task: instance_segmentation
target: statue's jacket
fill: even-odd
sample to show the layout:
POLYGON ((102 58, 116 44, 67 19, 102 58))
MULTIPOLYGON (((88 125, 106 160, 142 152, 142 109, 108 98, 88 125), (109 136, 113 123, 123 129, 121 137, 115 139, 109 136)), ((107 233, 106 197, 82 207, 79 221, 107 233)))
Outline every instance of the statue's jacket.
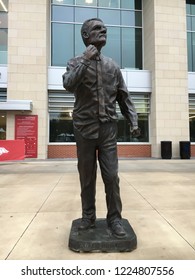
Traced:
POLYGON ((118 102, 121 112, 126 118, 131 126, 137 126, 137 114, 129 92, 124 81, 120 68, 113 60, 100 54, 96 59, 91 60, 85 59, 83 55, 73 58, 68 62, 66 71, 63 75, 63 85, 65 89, 75 95, 75 101, 73 113, 73 120, 74 126, 81 134, 85 138, 90 139, 94 139, 98 138, 99 132, 99 127, 101 123, 110 122, 116 122, 117 118, 116 107, 116 101, 118 102))

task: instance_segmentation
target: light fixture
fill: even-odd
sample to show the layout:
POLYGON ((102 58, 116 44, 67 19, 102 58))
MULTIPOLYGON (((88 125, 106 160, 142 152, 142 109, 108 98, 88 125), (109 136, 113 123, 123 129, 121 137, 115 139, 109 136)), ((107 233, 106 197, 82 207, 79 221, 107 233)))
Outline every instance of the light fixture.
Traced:
POLYGON ((0 128, 0 132, 4 132, 6 131, 2 128, 0 128))
POLYGON ((2 0, 0 0, 0 4, 1 4, 5 12, 9 12, 8 11, 5 5, 2 0))
POLYGON ((88 4, 92 4, 93 2, 93 0, 86 0, 84 1, 88 4))

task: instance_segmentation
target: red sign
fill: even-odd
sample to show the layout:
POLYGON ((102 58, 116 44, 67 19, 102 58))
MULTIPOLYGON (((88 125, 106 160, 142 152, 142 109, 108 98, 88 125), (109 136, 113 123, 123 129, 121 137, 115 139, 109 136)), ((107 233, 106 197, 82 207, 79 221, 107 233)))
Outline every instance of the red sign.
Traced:
POLYGON ((25 156, 25 147, 24 140, 0 140, 0 161, 13 160, 23 160, 25 156))
POLYGON ((37 158, 37 152, 38 132, 38 116, 36 115, 16 115, 15 118, 15 139, 24 139, 25 145, 25 157, 30 158, 37 158))

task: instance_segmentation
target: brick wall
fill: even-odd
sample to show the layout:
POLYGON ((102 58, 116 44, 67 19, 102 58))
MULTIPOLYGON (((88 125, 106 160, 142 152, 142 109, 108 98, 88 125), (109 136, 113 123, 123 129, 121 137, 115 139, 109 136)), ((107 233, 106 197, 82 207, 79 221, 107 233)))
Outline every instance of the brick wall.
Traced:
MULTIPOLYGON (((132 144, 134 145, 118 145, 118 154, 119 158, 122 157, 126 158, 135 157, 151 157, 151 145, 138 145, 132 144)), ((76 146, 74 145, 48 145, 48 158, 75 158, 77 157, 76 152, 76 146)))
POLYGON ((191 157, 195 157, 195 145, 192 145, 191 143, 191 157))
POLYGON ((77 157, 76 152, 76 146, 74 145, 48 145, 48 158, 75 158, 77 157))
POLYGON ((151 157, 151 145, 144 144, 142 145, 138 145, 132 144, 134 145, 118 145, 118 153, 119 157, 124 157, 128 158, 133 157, 151 157))

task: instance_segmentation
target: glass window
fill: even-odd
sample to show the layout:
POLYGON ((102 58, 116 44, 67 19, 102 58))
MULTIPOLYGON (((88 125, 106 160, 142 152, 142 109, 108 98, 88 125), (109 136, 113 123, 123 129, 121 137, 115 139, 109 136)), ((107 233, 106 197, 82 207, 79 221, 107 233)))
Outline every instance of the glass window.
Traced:
POLYGON ((190 13, 190 4, 186 4, 186 12, 188 16, 190 13))
POLYGON ((98 17, 102 19, 106 26, 107 25, 120 25, 120 10, 109 10, 109 13, 108 10, 100 9, 99 9, 98 13, 98 17))
POLYGON ((122 64, 122 68, 136 68, 135 61, 136 46, 135 43, 135 32, 134 28, 122 28, 122 64))
POLYGON ((141 1, 137 1, 101 0, 96 1, 92 0, 75 0, 75 2, 67 1, 52 1, 51 9, 52 11, 52 23, 51 21, 52 29, 51 39, 52 45, 51 52, 51 66, 66 66, 66 62, 71 58, 84 52, 85 47, 83 43, 79 29, 84 21, 89 18, 94 18, 98 17, 102 19, 107 27, 108 31, 108 39, 106 45, 102 50, 102 53, 112 58, 118 63, 121 68, 135 68, 142 69, 142 12, 134 9, 141 9, 141 1), (72 23, 72 28, 68 28, 67 25, 72 23), (61 24, 61 26, 57 26, 57 22, 61 24), (126 31, 122 31, 125 26, 126 31), (133 27, 134 33, 132 30, 133 27))
POLYGON ((86 5, 91 6, 97 6, 97 0, 76 0, 76 5, 79 5, 88 6, 86 5))
MULTIPOLYGON (((75 142, 74 132, 72 118, 72 112, 65 112, 63 113, 50 113, 49 117, 50 125, 49 124, 50 132, 49 141, 50 143, 55 142, 75 142)), ((149 119, 148 121, 149 116, 146 114, 138 114, 138 124, 141 129, 141 136, 137 138, 131 136, 128 121, 121 116, 120 115, 118 122, 117 121, 118 127, 118 131, 117 142, 148 142, 149 140, 148 127, 149 119)))
POLYGON ((195 114, 191 115, 190 116, 190 140, 191 142, 195 142, 195 114))
POLYGON ((190 140, 191 142, 195 142, 195 96, 194 94, 190 94, 189 97, 189 116, 190 132, 190 140))
POLYGON ((97 9, 89 8, 77 8, 79 7, 75 8, 75 22, 82 23, 86 20, 90 18, 96 18, 97 16, 97 9))
POLYGON ((6 12, 7 14, 8 10, 8 7, 9 1, 7 0, 1 0, 0 3, 0 12, 6 12))
POLYGON ((132 137, 132 135, 130 132, 129 124, 128 123, 126 119, 123 119, 125 118, 121 116, 118 121, 118 131, 117 142, 148 142, 149 140, 149 133, 148 135, 149 127, 148 128, 149 120, 149 116, 146 114, 138 114, 138 125, 141 130, 141 134, 138 138, 134 137, 132 137))
POLYGON ((188 71, 193 72, 195 72, 195 33, 189 32, 188 32, 187 36, 187 40, 188 56, 188 71))
POLYGON ((195 33, 192 33, 192 58, 193 68, 193 72, 195 72, 195 33))
POLYGON ((58 66, 62 66, 66 65, 67 61, 74 56, 74 44, 73 46, 74 26, 71 24, 67 24, 53 23, 52 26, 52 56, 51 61, 52 59, 52 65, 58 66))
POLYGON ((192 35, 193 34, 189 33, 187 35, 187 39, 188 55, 188 71, 192 72, 193 68, 192 65, 193 67, 192 60, 193 62, 192 56, 193 58, 192 53, 192 35))
POLYGON ((8 38, 8 30, 6 29, 0 29, 0 64, 7 64, 7 54, 8 38))
MULTIPOLYGON (((6 112, 2 111, 0 111, 0 140, 6 140, 6 112)), ((1 89, 0 87, 0 102, 5 102, 7 99, 7 93, 6 89, 1 89)))
MULTIPOLYGON (((74 94, 63 91, 49 91, 49 109, 50 123, 49 127, 50 131, 49 142, 75 142, 74 135, 72 119, 72 115, 74 104, 74 94)), ((118 135, 117 142, 149 142, 149 124, 150 102, 150 95, 142 93, 138 93, 136 94, 131 94, 133 100, 138 114, 138 123, 141 130, 141 136, 138 138, 133 138, 130 132, 129 126, 127 120, 123 117, 117 103, 118 123, 118 135)))
POLYGON ((65 22, 63 21, 70 22, 74 22, 74 11, 73 7, 59 6, 52 6, 52 21, 65 22))
POLYGON ((141 0, 127 0, 129 1, 125 0, 121 0, 121 8, 130 9, 140 10, 142 9, 141 4, 141 0))
POLYGON ((195 112, 194 114, 190 114, 189 118, 190 128, 190 140, 191 142, 195 142, 195 112))
POLYGON ((192 25, 191 16, 187 16, 187 30, 190 31, 192 30, 192 25))
POLYGON ((140 29, 128 28, 122 28, 122 68, 131 68, 142 69, 142 38, 141 31, 140 29))
POLYGON ((7 13, 3 12, 0 12, 0 28, 5 28, 3 29, 8 28, 8 20, 7 13))
POLYGON ((141 12, 127 11, 121 11, 121 23, 122 25, 131 26, 137 26, 141 27, 142 25, 142 16, 141 12))
POLYGON ((191 30, 194 31, 195 31, 195 17, 192 17, 191 30))
POLYGON ((195 72, 195 0, 187 0, 186 3, 187 22, 187 39, 188 57, 188 71, 190 71, 195 72))
POLYGON ((72 113, 66 112, 62 113, 50 113, 50 135, 49 142, 75 142, 74 134, 73 132, 72 113))
POLYGON ((106 0, 108 1, 103 0, 99 0, 99 7, 103 7, 116 8, 120 8, 120 0, 106 0))
POLYGON ((0 64, 7 64, 7 60, 8 42, 8 1, 7 1, 3 0, 5 1, 0 1, 0 64))
POLYGON ((61 4, 74 5, 75 0, 52 0, 51 3, 56 4, 61 4))
POLYGON ((112 57, 115 62, 119 65, 121 65, 121 44, 120 40, 121 34, 120 36, 121 30, 119 27, 108 27, 107 33, 108 33, 107 41, 106 46, 102 49, 102 53, 106 56, 112 57))
POLYGON ((82 54, 85 50, 85 46, 82 39, 80 29, 81 31, 81 25, 75 25, 75 54, 76 56, 82 54))
POLYGON ((0 140, 6 140, 6 113, 2 111, 0 113, 0 140))

